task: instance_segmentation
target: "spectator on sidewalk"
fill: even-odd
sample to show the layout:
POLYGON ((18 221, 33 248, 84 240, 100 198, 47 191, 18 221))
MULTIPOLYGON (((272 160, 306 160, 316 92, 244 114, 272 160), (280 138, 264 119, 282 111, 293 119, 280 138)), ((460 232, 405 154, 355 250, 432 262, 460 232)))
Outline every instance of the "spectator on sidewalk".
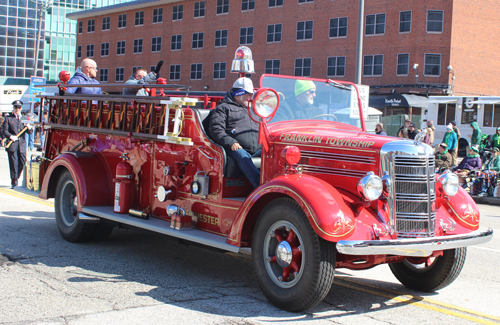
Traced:
POLYGON ((457 135, 453 130, 453 126, 454 125, 451 124, 447 125, 447 131, 444 136, 442 143, 446 144, 448 148, 448 150, 452 157, 452 161, 451 166, 456 166, 457 161, 455 157, 455 153, 457 150, 457 135))
POLYGON ((387 136, 387 134, 382 123, 378 123, 375 127, 375 133, 379 135, 387 136))

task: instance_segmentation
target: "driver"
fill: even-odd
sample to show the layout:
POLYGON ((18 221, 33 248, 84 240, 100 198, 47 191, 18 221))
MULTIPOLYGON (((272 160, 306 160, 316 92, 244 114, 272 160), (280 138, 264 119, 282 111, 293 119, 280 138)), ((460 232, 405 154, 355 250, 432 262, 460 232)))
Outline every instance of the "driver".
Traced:
POLYGON ((313 81, 307 80, 297 80, 295 83, 294 92, 295 98, 292 100, 284 103, 277 112, 275 117, 276 121, 304 119, 310 119, 323 114, 322 110, 313 106, 316 95, 316 86, 313 81))

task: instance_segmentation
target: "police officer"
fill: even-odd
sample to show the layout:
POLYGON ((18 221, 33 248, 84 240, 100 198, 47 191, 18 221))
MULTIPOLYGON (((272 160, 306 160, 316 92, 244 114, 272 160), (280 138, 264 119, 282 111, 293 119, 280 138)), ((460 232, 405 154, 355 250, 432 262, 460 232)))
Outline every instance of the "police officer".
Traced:
MULTIPOLYGON (((2 129, 4 135, 8 142, 12 141, 11 145, 6 150, 8 154, 9 163, 11 180, 11 189, 18 185, 18 180, 26 162, 26 140, 24 134, 20 135, 19 134, 24 127, 23 123, 21 121, 21 111, 23 102, 19 100, 16 100, 12 103, 13 107, 13 112, 5 118, 2 129)), ((30 125, 27 125, 28 129, 24 132, 32 133, 34 128, 30 125)))

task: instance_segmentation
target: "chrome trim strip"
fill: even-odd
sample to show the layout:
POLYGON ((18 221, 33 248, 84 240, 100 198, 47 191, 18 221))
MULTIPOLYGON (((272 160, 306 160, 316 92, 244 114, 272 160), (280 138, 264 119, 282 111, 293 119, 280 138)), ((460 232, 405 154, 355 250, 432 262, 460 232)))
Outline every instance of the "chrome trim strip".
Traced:
POLYGON ((349 155, 337 153, 323 152, 311 151, 305 150, 301 150, 301 157, 304 158, 322 159, 331 160, 336 160, 350 162, 368 164, 375 164, 376 161, 374 157, 355 155, 349 155))
POLYGON ((325 174, 329 174, 333 175, 360 178, 364 177, 366 175, 366 171, 361 171, 342 169, 327 167, 316 166, 308 165, 299 165, 303 168, 302 172, 316 173, 325 174))
POLYGON ((479 230, 466 234, 434 237, 428 238, 412 238, 406 239, 384 240, 354 241, 342 240, 337 243, 336 248, 339 253, 349 255, 389 255, 406 256, 425 257, 431 255, 433 251, 453 249, 463 247, 485 243, 491 240, 493 235, 493 230, 490 228, 484 232, 479 230))

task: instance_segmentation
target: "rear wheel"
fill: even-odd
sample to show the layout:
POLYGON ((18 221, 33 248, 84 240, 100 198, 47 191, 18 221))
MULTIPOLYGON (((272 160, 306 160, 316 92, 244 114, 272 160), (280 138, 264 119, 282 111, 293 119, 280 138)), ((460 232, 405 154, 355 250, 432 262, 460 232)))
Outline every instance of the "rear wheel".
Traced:
POLYGON ((320 238, 313 230, 300 206, 294 201, 288 198, 281 198, 273 201, 263 210, 257 222, 252 241, 252 253, 255 270, 264 294, 272 304, 279 308, 289 311, 301 311, 312 307, 320 303, 328 293, 333 281, 335 269, 335 244, 327 242, 320 238))
POLYGON ((75 184, 70 173, 66 171, 60 177, 57 184, 55 200, 55 215, 57 224, 62 237, 69 242, 80 242, 88 240, 92 234, 95 224, 87 223, 82 222, 78 217, 77 205, 78 201, 75 184))
POLYGON ((467 248, 461 248, 442 251, 444 255, 433 258, 407 258, 403 261, 398 263, 389 264, 390 269, 397 279, 405 286, 411 289, 426 292, 432 292, 443 288, 449 285, 457 278, 461 271, 465 261, 467 248))

